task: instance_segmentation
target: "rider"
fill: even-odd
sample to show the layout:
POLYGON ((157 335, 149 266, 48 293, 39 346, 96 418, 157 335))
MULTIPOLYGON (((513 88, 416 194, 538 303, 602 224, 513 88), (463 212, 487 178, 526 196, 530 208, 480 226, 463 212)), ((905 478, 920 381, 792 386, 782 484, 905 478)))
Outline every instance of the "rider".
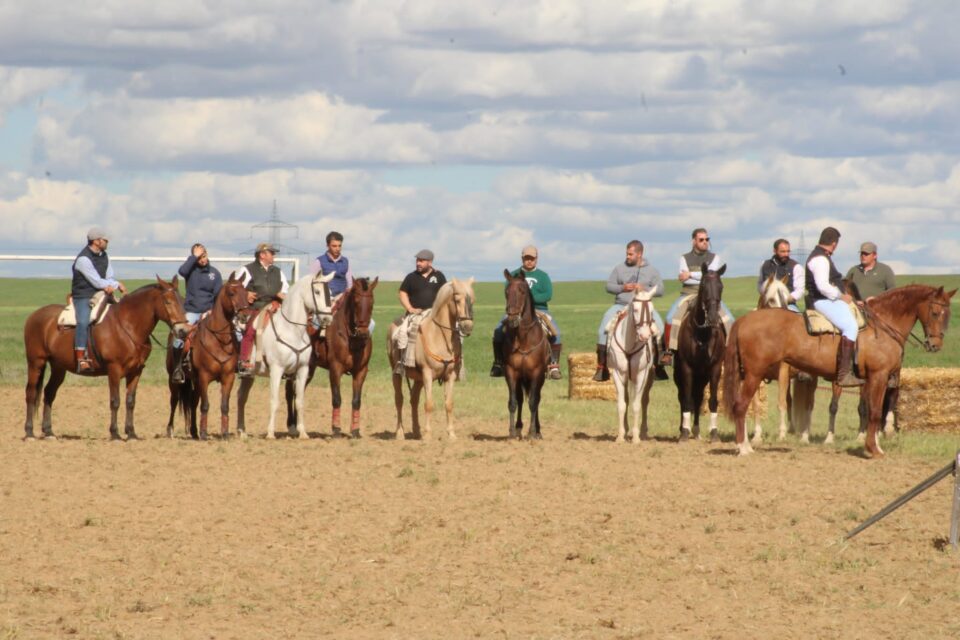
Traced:
POLYGON ((796 303, 805 292, 805 272, 804 267, 790 257, 791 248, 789 241, 783 238, 779 238, 773 242, 774 253, 771 258, 762 263, 757 284, 758 293, 763 293, 764 284, 771 275, 778 280, 787 277, 786 285, 790 291, 789 297, 787 301, 787 308, 795 312, 800 313, 796 303))
POLYGON ((886 264, 877 261, 877 245, 872 242, 864 242, 860 248, 860 264, 850 268, 844 278, 856 285, 862 300, 867 301, 886 291, 896 287, 894 271, 886 264))
POLYGON ((72 276, 71 293, 76 316, 76 323, 74 341, 74 349, 78 373, 90 371, 95 363, 87 355, 87 344, 91 310, 90 303, 95 294, 102 289, 108 296, 118 289, 124 295, 127 291, 123 283, 115 279, 112 266, 106 251, 109 241, 108 234, 102 227, 92 227, 87 234, 88 244, 78 254, 72 266, 72 276))
POLYGON ((842 282, 841 275, 834 265, 831 256, 835 251, 841 234, 835 227, 825 227, 820 235, 818 244, 811 252, 806 263, 806 309, 815 309, 823 315, 842 332, 839 351, 836 381, 839 386, 858 386, 864 382, 852 373, 852 363, 858 332, 857 322, 849 307, 852 297, 841 290, 842 282))
MULTIPOLYGON (((680 327, 686 315, 689 300, 698 294, 702 273, 702 266, 706 264, 709 271, 718 271, 725 263, 720 257, 709 250, 710 238, 705 228, 695 228, 692 233, 692 250, 680 257, 678 278, 683 285, 679 296, 668 311, 666 319, 667 323, 664 334, 664 343, 665 347, 660 363, 669 366, 673 365, 673 357, 677 350, 680 327)), ((733 322, 733 316, 726 304, 721 300, 720 304, 722 312, 721 318, 728 336, 733 322)))
MULTIPOLYGON (((313 262, 311 268, 311 273, 325 275, 335 273, 334 277, 328 284, 329 291, 333 302, 352 287, 353 277, 348 258, 342 254, 343 235, 336 231, 330 231, 326 237, 327 251, 316 258, 313 262)), ((371 317, 369 329, 372 334, 375 324, 371 317)))
MULTIPOLYGON (((191 253, 178 270, 179 275, 185 279, 186 289, 184 308, 188 322, 193 326, 210 311, 222 286, 222 277, 219 271, 210 264, 205 245, 196 242, 191 248, 191 253)), ((184 340, 176 335, 171 346, 171 351, 175 366, 171 376, 174 383, 184 383, 183 359, 184 340)))
POLYGON ((241 376, 253 375, 254 365, 250 358, 255 338, 255 319, 264 307, 270 306, 270 312, 276 312, 290 287, 283 271, 274 265, 275 255, 278 251, 271 243, 260 243, 255 250, 255 260, 242 268, 237 276, 248 292, 248 297, 251 301, 247 324, 241 343, 238 371, 241 376))
MULTIPOLYGON (((523 274, 532 293, 534 304, 534 309, 547 317, 557 333, 550 338, 551 350, 547 373, 547 377, 551 379, 561 379, 562 375, 559 366, 559 359, 562 349, 561 335, 559 327, 548 310, 548 303, 552 298, 553 289, 551 280, 548 274, 538 268, 538 251, 535 246, 529 245, 521 250, 522 265, 510 273, 513 278, 523 274)), ((504 373, 503 366, 502 345, 504 338, 503 327, 506 316, 505 314, 493 332, 493 346, 494 360, 490 373, 490 377, 502 377, 504 373)))
MULTIPOLYGON (((653 297, 663 296, 664 286, 660 272, 643 258, 644 247, 642 242, 635 239, 627 243, 625 261, 615 266, 610 275, 606 284, 606 291, 616 296, 614 303, 605 313, 598 329, 597 356, 597 369, 592 380, 599 382, 609 380, 610 375, 607 364, 607 347, 608 335, 606 329, 613 317, 632 302, 635 290, 651 291, 653 297)), ((662 334, 664 326, 663 321, 656 309, 653 309, 654 321, 662 334)), ((656 375, 658 379, 666 379, 666 372, 658 364, 656 375)))
POLYGON ((432 307, 439 290, 446 282, 445 274, 433 268, 434 253, 424 248, 415 255, 416 265, 415 270, 407 274, 400 286, 398 297, 406 313, 397 324, 397 330, 394 335, 400 355, 393 373, 403 375, 404 366, 415 366, 415 349, 407 349, 409 339, 415 337, 424 312, 432 307))

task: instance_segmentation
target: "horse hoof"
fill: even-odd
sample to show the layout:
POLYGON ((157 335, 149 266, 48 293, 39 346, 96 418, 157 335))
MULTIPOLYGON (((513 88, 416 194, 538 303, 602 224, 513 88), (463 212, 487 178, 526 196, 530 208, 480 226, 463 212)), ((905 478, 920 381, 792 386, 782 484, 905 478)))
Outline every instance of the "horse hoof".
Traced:
POLYGON ((625 440, 623 436, 617 436, 615 440, 616 443, 623 443, 625 440))
POLYGON ((247 438, 248 437, 246 432, 244 431, 238 431, 238 437, 242 440, 246 440, 247 438))
POLYGON ((306 440, 310 438, 309 434, 305 431, 301 431, 303 432, 299 432, 298 437, 301 440, 306 440))
POLYGON ((804 444, 809 444, 810 440, 809 438, 809 434, 805 432, 801 436, 801 442, 806 443, 804 444))
POLYGON ((276 438, 275 434, 272 432, 268 432, 266 436, 266 438, 271 440, 275 440, 276 438))
POLYGON ((404 432, 401 430, 396 432, 395 439, 401 441, 405 440, 405 436, 404 432))
MULTIPOLYGON (((717 429, 710 429, 710 443, 715 444, 720 441, 719 434, 717 429)), ((763 438, 758 438, 755 444, 759 444, 763 438)))
POLYGON ((23 441, 26 442, 33 442, 37 440, 33 434, 30 434, 23 437, 23 441))
POLYGON ((529 439, 536 440, 542 440, 542 435, 540 432, 536 432, 536 433, 529 435, 529 439))
POLYGON ((126 434, 126 441, 138 441, 141 439, 137 434, 133 432, 130 432, 126 434))
POLYGON ((686 428, 681 428, 679 438, 680 441, 686 441, 690 439, 691 435, 691 431, 686 428))
POLYGON ((866 439, 866 433, 864 432, 859 432, 857 437, 857 441, 860 443, 864 443, 866 439))
POLYGON ((333 426, 331 430, 332 437, 337 438, 342 436, 342 431, 340 427, 338 426, 333 426))
POLYGON ((361 437, 360 429, 351 429, 350 436, 353 439, 360 439, 361 437))
POLYGON ((197 437, 196 439, 198 439, 201 441, 205 441, 209 438, 207 432, 201 432, 197 437))
POLYGON ((639 445, 640 443, 640 439, 639 437, 636 437, 632 438, 632 444, 635 445, 639 445))
MULTIPOLYGON (((119 435, 118 433, 112 432, 110 434, 110 441, 114 442, 118 442, 122 441, 122 439, 119 435)), ((50 436, 46 436, 44 437, 48 437, 50 436)))
POLYGON ((834 442, 834 434, 828 432, 824 440, 824 444, 833 444, 834 442))

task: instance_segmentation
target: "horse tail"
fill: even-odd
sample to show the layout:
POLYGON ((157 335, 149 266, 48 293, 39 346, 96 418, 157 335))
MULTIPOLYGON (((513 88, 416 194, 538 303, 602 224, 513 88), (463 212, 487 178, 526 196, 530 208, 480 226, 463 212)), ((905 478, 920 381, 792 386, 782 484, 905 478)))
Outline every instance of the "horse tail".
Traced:
POLYGON ((39 408, 42 403, 42 396, 41 394, 47 367, 47 362, 44 362, 40 367, 35 385, 35 400, 33 407, 33 413, 32 417, 35 421, 38 414, 39 408))
POLYGON ((741 358, 739 348, 739 334, 740 322, 735 322, 726 343, 723 374, 723 407, 725 415, 732 420, 734 415, 734 407, 739 398, 741 371, 741 358))

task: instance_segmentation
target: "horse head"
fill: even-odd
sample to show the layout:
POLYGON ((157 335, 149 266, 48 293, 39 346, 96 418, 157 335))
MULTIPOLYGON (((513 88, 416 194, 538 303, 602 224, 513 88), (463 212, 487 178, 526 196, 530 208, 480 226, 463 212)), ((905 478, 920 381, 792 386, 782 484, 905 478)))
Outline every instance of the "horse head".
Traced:
POLYGON ((504 269, 504 276, 508 282, 505 292, 506 304, 507 325, 512 329, 516 329, 520 326, 522 317, 527 308, 528 303, 531 296, 529 287, 525 278, 521 273, 514 278, 507 269, 504 269))
POLYGON ((640 289, 636 289, 631 304, 631 312, 636 334, 636 340, 639 342, 645 342, 652 337, 654 324, 651 299, 652 299, 652 292, 640 289))
POLYGON ((944 335, 949 323, 950 315, 950 300, 957 291, 946 292, 942 286, 933 291, 927 301, 919 307, 918 312, 919 319, 924 329, 925 339, 923 343, 924 349, 929 352, 936 352, 942 348, 944 335))
POLYGON ((697 325, 702 328, 709 327, 716 328, 721 325, 720 308, 723 288, 721 277, 726 269, 725 263, 718 271, 710 271, 706 262, 701 269, 702 276, 699 288, 698 299, 698 314, 697 325), (698 316, 702 315, 705 320, 701 323, 698 316))
POLYGON ((377 286, 379 279, 377 276, 372 282, 367 278, 355 278, 351 289, 347 292, 348 298, 345 302, 346 311, 349 315, 348 324, 349 337, 365 340, 370 338, 370 324, 372 316, 374 303, 373 289, 377 286))
POLYGON ((190 328, 183 305, 183 299, 179 292, 178 277, 174 276, 171 282, 167 282, 156 275, 157 284, 159 289, 161 306, 157 310, 157 316, 168 324, 180 339, 186 336, 190 328))
POLYGON ((776 278, 775 274, 771 274, 763 284, 760 300, 757 308, 787 308, 789 299, 790 292, 787 286, 789 275, 786 275, 781 278, 776 278))
POLYGON ((231 272, 230 276, 227 282, 222 285, 221 296, 222 300, 221 304, 226 317, 238 317, 242 322, 246 322, 251 303, 250 298, 240 279, 235 277, 235 272, 231 272))
POLYGON ((309 275, 300 280, 310 279, 309 285, 303 288, 302 295, 304 305, 308 312, 315 313, 330 313, 332 305, 328 284, 335 276, 335 272, 325 275, 320 272, 311 277, 309 275))
POLYGON ((473 326, 473 305, 475 301, 475 297, 472 285, 474 281, 473 276, 466 281, 461 281, 455 278, 451 281, 452 287, 452 304, 454 305, 456 321, 458 330, 462 337, 466 337, 471 334, 473 326))

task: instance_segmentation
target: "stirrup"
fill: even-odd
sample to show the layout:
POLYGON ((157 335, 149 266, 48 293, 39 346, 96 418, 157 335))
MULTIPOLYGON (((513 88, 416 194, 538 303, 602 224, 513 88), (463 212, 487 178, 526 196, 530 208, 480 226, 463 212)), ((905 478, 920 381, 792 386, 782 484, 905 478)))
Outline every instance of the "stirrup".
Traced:
POLYGON ((77 361, 77 373, 84 373, 92 371, 94 368, 94 363, 91 359, 87 358, 82 358, 77 361))
POLYGON ((562 373, 557 363, 549 363, 547 370, 547 378, 553 380, 558 380, 562 379, 562 373))
POLYGON ((673 351, 668 349, 663 352, 660 357, 659 365, 664 366, 673 366, 674 355, 673 351))
POLYGON ((601 382, 608 381, 610 378, 609 370, 601 365, 598 366, 594 375, 592 379, 596 382, 601 382))
POLYGON ((492 366, 489 375, 491 377, 504 377, 504 369, 502 364, 495 362, 492 366))

